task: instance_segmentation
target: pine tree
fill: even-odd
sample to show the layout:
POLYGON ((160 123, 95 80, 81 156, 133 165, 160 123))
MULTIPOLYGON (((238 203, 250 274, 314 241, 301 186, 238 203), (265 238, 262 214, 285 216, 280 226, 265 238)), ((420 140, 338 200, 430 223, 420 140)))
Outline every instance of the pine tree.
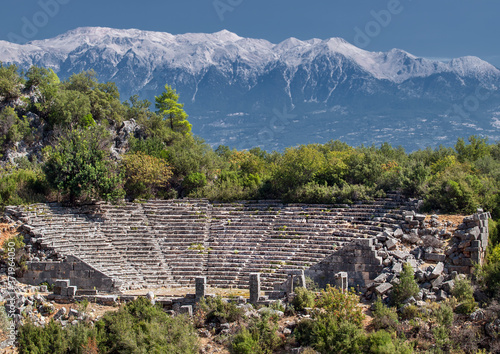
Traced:
POLYGON ((155 97, 156 104, 155 106, 164 117, 164 119, 169 121, 169 124, 172 131, 179 132, 185 135, 191 133, 192 126, 187 120, 188 116, 183 109, 184 105, 178 102, 179 96, 176 92, 176 90, 171 88, 168 84, 164 87, 166 91, 159 96, 155 97))

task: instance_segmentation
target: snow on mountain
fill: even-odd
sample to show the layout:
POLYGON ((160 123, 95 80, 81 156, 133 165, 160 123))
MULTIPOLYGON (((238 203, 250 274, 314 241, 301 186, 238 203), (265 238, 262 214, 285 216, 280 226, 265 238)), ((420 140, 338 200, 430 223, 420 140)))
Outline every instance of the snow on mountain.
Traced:
POLYGON ((321 141, 333 135, 355 143, 374 143, 383 138, 396 140, 395 130, 405 146, 427 139, 418 134, 410 122, 425 121, 429 136, 427 143, 432 145, 432 138, 444 124, 443 117, 454 123, 439 134, 440 138, 451 130, 450 140, 458 134, 465 137, 465 128, 473 123, 462 121, 475 119, 473 126, 480 127, 476 121, 487 118, 488 123, 482 129, 491 129, 491 111, 499 111, 497 101, 500 84, 500 70, 475 56, 454 59, 447 63, 418 57, 399 49, 393 49, 387 52, 372 52, 361 49, 340 38, 301 40, 292 37, 277 44, 261 39, 244 38, 226 30, 210 34, 200 33, 173 34, 132 29, 123 30, 97 27, 86 27, 76 29, 50 39, 34 41, 21 45, 0 41, 0 62, 17 63, 23 70, 35 65, 53 68, 63 80, 75 72, 94 69, 102 81, 115 81, 124 99, 136 93, 151 100, 161 91, 166 82, 176 88, 191 115, 195 127, 209 142, 233 144, 237 140, 259 132, 254 130, 274 120, 275 111, 292 110, 300 116, 293 121, 301 126, 296 127, 287 121, 289 134, 278 134, 269 142, 248 142, 248 146, 260 145, 268 149, 278 148, 304 141, 321 141), (463 112, 473 100, 478 88, 483 88, 480 104, 475 111, 461 114, 461 124, 453 114, 447 113, 451 107, 459 107, 463 112), (220 129, 222 117, 229 117, 222 126, 231 128, 220 129), (343 107, 341 116, 333 107, 343 107), (316 124, 306 124, 312 116, 316 124), (347 116, 350 124, 342 125, 347 116), (303 141, 302 135, 309 137, 303 141))
POLYGON ((290 38, 276 45, 265 40, 244 38, 226 30, 210 34, 192 33, 177 35, 159 32, 144 31, 133 29, 124 30, 96 27, 85 27, 76 29, 51 39, 32 41, 25 45, 19 45, 0 41, 0 61, 18 63, 23 66, 34 64, 46 64, 58 70, 61 62, 92 49, 99 52, 99 60, 108 60, 112 65, 116 65, 126 56, 132 53, 136 58, 146 60, 157 66, 166 65, 176 68, 185 68, 194 74, 213 66, 223 67, 230 62, 238 61, 257 71, 261 70, 273 62, 279 60, 293 66, 298 66, 319 56, 342 56, 352 61, 369 74, 378 79, 384 79, 399 83, 410 78, 428 76, 434 73, 454 72, 462 76, 484 74, 500 76, 500 70, 476 57, 465 57, 452 60, 449 64, 418 58, 402 50, 394 49, 386 53, 371 52, 358 48, 341 38, 332 38, 325 40, 314 39, 307 41, 290 38))

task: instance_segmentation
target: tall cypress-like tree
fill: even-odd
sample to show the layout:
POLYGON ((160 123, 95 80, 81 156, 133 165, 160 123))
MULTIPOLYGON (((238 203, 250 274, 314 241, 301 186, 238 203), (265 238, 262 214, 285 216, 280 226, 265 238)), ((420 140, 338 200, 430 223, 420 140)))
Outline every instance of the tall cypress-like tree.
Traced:
POLYGON ((165 91, 160 96, 156 96, 155 99, 156 103, 155 106, 164 117, 165 120, 168 120, 170 127, 172 131, 179 132, 185 135, 191 133, 192 126, 187 120, 188 116, 183 109, 184 105, 178 102, 179 96, 176 92, 176 90, 171 88, 169 85, 165 85, 165 91))

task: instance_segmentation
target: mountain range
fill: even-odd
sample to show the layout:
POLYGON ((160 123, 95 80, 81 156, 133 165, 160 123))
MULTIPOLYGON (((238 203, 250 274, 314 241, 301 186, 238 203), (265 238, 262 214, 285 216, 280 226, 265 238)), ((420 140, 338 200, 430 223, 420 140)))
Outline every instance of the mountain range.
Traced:
POLYGON ((427 146, 453 145, 457 138, 477 134, 496 140, 500 139, 500 69, 478 58, 470 56, 443 62, 418 57, 397 48, 386 52, 372 52, 360 49, 340 38, 302 40, 290 38, 278 44, 261 39, 244 38, 225 30, 210 34, 174 34, 157 32, 90 27, 76 29, 51 39, 33 41, 23 45, 0 41, 0 62, 17 64, 23 70, 35 65, 51 68, 63 79, 76 72, 94 69, 101 81, 112 81, 117 84, 123 100, 135 94, 154 102, 154 96, 160 94, 167 83, 177 90, 193 125, 193 131, 214 146, 221 144, 239 148, 260 147, 267 150, 282 150, 288 146, 306 143, 322 143, 332 139, 339 139, 352 145, 389 143, 394 146, 400 145, 410 151, 427 146))

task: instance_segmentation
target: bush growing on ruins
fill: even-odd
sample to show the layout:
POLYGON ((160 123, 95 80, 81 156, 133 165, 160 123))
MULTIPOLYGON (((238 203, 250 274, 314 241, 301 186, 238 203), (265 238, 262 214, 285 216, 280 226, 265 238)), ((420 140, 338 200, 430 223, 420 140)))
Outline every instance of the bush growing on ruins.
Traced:
POLYGON ((252 354, 260 352, 260 348, 259 344, 258 339, 255 339, 248 329, 244 328, 238 333, 234 336, 231 345, 231 352, 235 354, 252 354))
POLYGON ((34 353, 47 354, 51 353, 58 354, 65 354, 69 348, 68 341, 68 336, 66 332, 62 327, 61 324, 52 320, 44 327, 38 327, 30 323, 25 324, 19 328, 18 337, 18 346, 19 354, 30 354, 34 353))
POLYGON ((433 311, 433 315, 437 323, 442 326, 447 327, 451 327, 453 323, 454 318, 453 309, 448 304, 442 303, 433 311))
POLYGON ((476 273, 477 279, 486 293, 495 298, 500 298, 500 246, 498 243, 497 245, 489 249, 485 264, 484 264, 476 269, 476 273))
POLYGON ((228 322, 234 322, 242 318, 244 313, 244 309, 238 308, 236 304, 225 301, 219 294, 215 297, 211 297, 206 299, 202 299, 199 304, 200 308, 207 313, 206 319, 208 323, 215 320, 224 320, 228 322))
POLYGON ((394 285, 391 296, 392 303, 398 307, 402 305, 402 302, 411 297, 417 295, 419 291, 419 287, 415 279, 414 275, 414 271, 412 267, 408 262, 403 265, 403 270, 400 275, 400 282, 394 285))
POLYGON ((364 331, 360 326, 345 319, 340 319, 332 313, 327 313, 313 320, 307 319, 300 321, 294 332, 295 337, 302 346, 310 346, 321 353, 366 353, 367 337, 364 331))
POLYGON ((95 325, 98 332, 97 339, 100 352, 107 353, 151 353, 194 354, 199 352, 198 338, 195 330, 189 319, 184 316, 171 317, 159 306, 152 305, 148 299, 140 297, 136 300, 125 305, 115 312, 108 312, 95 325))
MULTIPOLYGON (((326 310, 326 313, 339 321, 348 321, 356 325, 361 325, 364 318, 364 315, 360 306, 358 306, 359 302, 359 296, 352 290, 344 292, 336 287, 332 287, 328 283, 326 289, 322 290, 319 299, 317 300, 316 307, 326 310)), ((320 311, 318 316, 322 316, 320 311)))
POLYGON ((307 289, 303 287, 298 287, 294 289, 295 293, 295 296, 292 301, 292 304, 295 310, 301 311, 305 309, 306 308, 310 308, 314 307, 315 302, 315 298, 316 296, 314 292, 307 289))
POLYGON ((413 349, 410 343, 408 343, 401 339, 397 338, 395 333, 390 333, 384 330, 380 330, 373 333, 369 336, 369 352, 376 354, 409 354, 413 353, 413 349))
POLYGON ((261 354, 272 353, 284 343, 277 333, 278 329, 277 322, 268 314, 263 313, 261 317, 250 321, 248 328, 244 328, 233 337, 231 344, 231 352, 235 354, 261 354))
POLYGON ((474 291, 471 282, 468 278, 463 278, 455 281, 455 284, 452 290, 452 295, 459 301, 459 305, 455 308, 455 312, 463 314, 469 314, 473 312, 477 306, 473 295, 474 291))
POLYGON ((380 298, 377 298, 374 304, 373 318, 371 323, 374 329, 377 330, 383 329, 392 330, 396 329, 397 325, 399 324, 397 310, 393 307, 389 307, 383 304, 380 298))

